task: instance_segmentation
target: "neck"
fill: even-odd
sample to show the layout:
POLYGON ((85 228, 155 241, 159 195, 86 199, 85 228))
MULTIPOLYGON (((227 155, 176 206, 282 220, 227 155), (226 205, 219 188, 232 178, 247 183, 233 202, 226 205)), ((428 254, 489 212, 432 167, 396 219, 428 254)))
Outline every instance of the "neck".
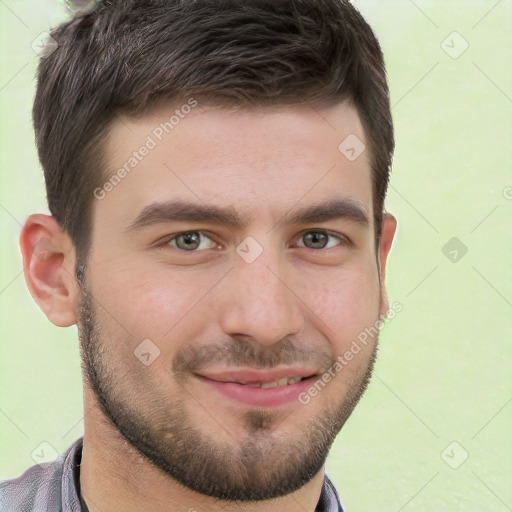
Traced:
POLYGON ((145 512, 149 509, 153 512, 214 512, 221 511, 226 512, 243 510, 247 512, 273 512, 277 510, 288 512, 314 511, 318 502, 324 480, 324 471, 323 467, 307 484, 295 492, 279 498, 255 502, 238 502, 221 500, 200 494, 183 486, 152 464, 128 443, 105 416, 90 392, 84 392, 85 411, 90 411, 85 415, 83 448, 80 475, 80 484, 82 496, 90 512, 145 512))

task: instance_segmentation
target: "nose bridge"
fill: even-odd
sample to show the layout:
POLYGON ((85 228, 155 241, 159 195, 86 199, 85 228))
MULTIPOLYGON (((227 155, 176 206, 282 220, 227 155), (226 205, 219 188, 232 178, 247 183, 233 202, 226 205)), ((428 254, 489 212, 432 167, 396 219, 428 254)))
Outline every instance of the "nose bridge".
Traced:
POLYGON ((241 256, 237 256, 228 281, 225 285, 229 287, 229 291, 224 290, 225 296, 229 298, 223 304, 221 315, 222 326, 227 335, 249 335, 261 344, 271 344, 279 341, 287 336, 296 334, 302 330, 304 320, 300 301, 290 288, 286 278, 286 263, 277 249, 272 249, 267 246, 253 262, 241 256))

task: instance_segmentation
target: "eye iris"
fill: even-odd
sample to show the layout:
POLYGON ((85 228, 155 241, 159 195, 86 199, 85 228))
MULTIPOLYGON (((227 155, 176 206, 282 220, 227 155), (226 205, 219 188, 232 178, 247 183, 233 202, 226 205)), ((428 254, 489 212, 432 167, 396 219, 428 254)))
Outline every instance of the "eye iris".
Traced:
MULTIPOLYGON (((197 249, 199 247, 201 240, 200 232, 190 232, 179 235, 176 239, 176 244, 180 249, 189 251, 197 249)), ((311 232, 303 236, 306 245, 315 249, 322 249, 328 244, 328 235, 323 232, 311 232)))
POLYGON ((192 232, 190 233, 186 233, 181 235, 176 239, 176 243, 179 248, 185 250, 190 250, 197 249, 200 243, 200 235, 196 232, 192 232), (180 244, 180 240, 185 241, 185 244, 180 244), (187 244, 191 244, 194 246, 192 247, 187 244), (180 245, 185 245, 184 247, 180 245))
POLYGON ((312 241, 314 247, 309 247, 312 248, 324 248, 327 242, 328 238, 328 237, 325 233, 319 232, 312 232, 304 236, 305 241, 307 240, 312 241))

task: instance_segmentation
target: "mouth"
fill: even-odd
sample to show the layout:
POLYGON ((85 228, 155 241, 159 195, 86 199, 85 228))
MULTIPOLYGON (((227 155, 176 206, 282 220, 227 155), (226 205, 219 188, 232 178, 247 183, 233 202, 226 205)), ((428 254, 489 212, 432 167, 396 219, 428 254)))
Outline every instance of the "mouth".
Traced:
POLYGON ((321 375, 317 370, 305 368, 285 368, 269 370, 259 370, 247 368, 238 368, 236 369, 227 369, 203 371, 194 375, 203 383, 207 385, 215 391, 235 401, 250 405, 268 407, 283 405, 294 401, 298 403, 298 396, 312 385, 312 383, 321 375))
POLYGON ((291 378, 284 377, 277 380, 274 380, 270 382, 264 382, 246 383, 243 385, 248 385, 252 387, 266 389, 278 387, 287 386, 299 382, 304 379, 299 376, 295 376, 291 378))

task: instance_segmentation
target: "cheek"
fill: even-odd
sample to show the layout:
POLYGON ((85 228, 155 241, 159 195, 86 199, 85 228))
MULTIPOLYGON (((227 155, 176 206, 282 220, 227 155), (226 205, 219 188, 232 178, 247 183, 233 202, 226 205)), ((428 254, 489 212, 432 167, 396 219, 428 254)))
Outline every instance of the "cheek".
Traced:
POLYGON ((182 271, 150 272, 134 266, 119 265, 115 272, 104 271, 102 276, 97 276, 93 290, 102 313, 102 326, 109 335, 118 338, 124 338, 132 351, 145 339, 153 340, 162 353, 175 351, 180 344, 195 337, 202 329, 202 318, 203 296, 217 281, 219 277, 182 271))
POLYGON ((379 290, 377 274, 373 272, 371 268, 349 270, 342 273, 332 274, 325 279, 316 279, 316 286, 309 286, 301 297, 309 308, 315 313, 312 317, 318 328, 330 342, 336 353, 343 353, 357 337, 367 328, 375 324, 379 311, 379 290))
MULTIPOLYGON (((209 300, 208 293, 225 273, 225 269, 212 270, 174 269, 163 267, 158 271, 149 271, 147 266, 131 263, 125 258, 112 264, 105 259, 90 268, 101 269, 101 274, 93 276, 91 287, 99 303, 96 307, 104 310, 102 327, 114 338, 124 338, 132 351, 145 339, 151 339, 162 352, 170 355, 192 340, 201 338, 204 333, 206 324, 218 321, 221 314, 216 303, 209 300)), ((340 353, 367 327, 374 324, 378 317, 379 301, 379 290, 376 266, 358 259, 357 263, 341 268, 291 272, 289 284, 297 296, 296 303, 304 316, 307 329, 319 331, 331 344, 335 352, 340 353)))

